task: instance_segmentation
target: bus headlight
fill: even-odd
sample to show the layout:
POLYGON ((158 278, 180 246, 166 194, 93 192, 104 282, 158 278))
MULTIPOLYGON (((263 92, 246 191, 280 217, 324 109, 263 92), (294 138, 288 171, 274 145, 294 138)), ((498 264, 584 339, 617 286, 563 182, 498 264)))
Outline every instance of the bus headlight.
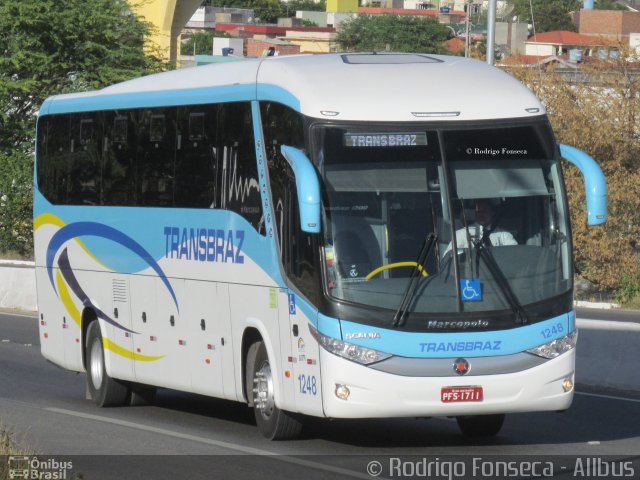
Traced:
POLYGON ((334 338, 323 335, 315 329, 310 326, 310 331, 312 335, 324 349, 333 354, 363 365, 367 365, 375 363, 391 357, 393 355, 372 349, 353 344, 334 338))
POLYGON ((579 331, 575 330, 574 331, 565 336, 531 349, 527 350, 527 352, 544 358, 550 359, 555 358, 564 353, 569 351, 575 347, 579 331))

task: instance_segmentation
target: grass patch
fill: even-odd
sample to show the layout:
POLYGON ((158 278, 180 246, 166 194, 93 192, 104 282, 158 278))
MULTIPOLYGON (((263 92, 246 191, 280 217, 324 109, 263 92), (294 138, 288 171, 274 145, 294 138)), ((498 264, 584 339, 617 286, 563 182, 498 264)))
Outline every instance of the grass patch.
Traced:
MULTIPOLYGON (((25 455, 31 453, 17 444, 12 433, 0 424, 0 455, 25 455)), ((0 468, 2 468, 1 464, 0 468)))
MULTIPOLYGON (((0 424, 0 459, 4 458, 7 459, 9 455, 20 456, 33 455, 33 451, 21 445, 15 440, 14 436, 7 428, 0 424)), ((9 479, 9 466, 7 460, 0 460, 0 479, 9 479)))
POLYGON ((0 260, 13 260, 30 261, 34 261, 34 256, 32 252, 27 255, 18 253, 14 251, 0 251, 0 260))
POLYGON ((627 301, 622 303, 621 308, 625 309, 634 310, 640 310, 640 295, 635 295, 635 296, 631 298, 627 301))

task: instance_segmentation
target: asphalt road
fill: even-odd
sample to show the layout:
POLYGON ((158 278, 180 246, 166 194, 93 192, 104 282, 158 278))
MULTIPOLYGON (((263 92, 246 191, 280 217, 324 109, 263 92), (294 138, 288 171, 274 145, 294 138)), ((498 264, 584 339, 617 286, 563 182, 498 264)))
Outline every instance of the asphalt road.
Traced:
MULTIPOLYGON (((120 408, 100 409, 84 399, 84 375, 69 373, 46 362, 39 352, 36 318, 0 313, 0 422, 13 433, 18 441, 37 453, 72 462, 65 478, 82 478, 87 480, 188 478, 278 479, 373 478, 366 471, 371 462, 380 461, 381 478, 399 478, 404 475, 422 476, 425 462, 430 462, 431 478, 478 478, 497 475, 493 461, 515 460, 521 469, 524 460, 537 462, 556 461, 554 473, 558 478, 611 478, 613 471, 600 470, 607 476, 586 476, 587 460, 612 455, 618 456, 612 464, 632 474, 629 478, 640 479, 640 396, 600 390, 578 391, 571 409, 563 413, 516 414, 508 416, 502 431, 497 437, 489 439, 469 439, 460 435, 455 420, 444 418, 342 421, 310 420, 302 439, 288 442, 270 442, 261 438, 245 405, 167 390, 160 391, 154 405, 120 408), (466 462, 465 476, 456 475, 465 465, 456 462, 466 462), (473 458, 481 458, 474 471, 473 458), (557 467, 564 462, 568 468, 557 467)), ((528 476, 518 469, 516 477, 528 476)))

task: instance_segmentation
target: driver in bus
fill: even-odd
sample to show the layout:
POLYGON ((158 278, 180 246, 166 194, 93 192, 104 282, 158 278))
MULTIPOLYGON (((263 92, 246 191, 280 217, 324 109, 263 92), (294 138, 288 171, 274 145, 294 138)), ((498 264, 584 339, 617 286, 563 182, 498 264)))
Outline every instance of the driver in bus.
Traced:
MULTIPOLYGON (((456 230, 456 243, 458 249, 464 249, 469 247, 469 239, 473 243, 480 242, 486 247, 517 245, 517 242, 512 234, 508 231, 497 226, 496 221, 496 210, 491 200, 487 199, 477 199, 475 205, 475 220, 473 224, 468 225, 468 232, 464 227, 456 230)), ((452 245, 450 242, 445 251, 445 255, 451 250, 452 245)))

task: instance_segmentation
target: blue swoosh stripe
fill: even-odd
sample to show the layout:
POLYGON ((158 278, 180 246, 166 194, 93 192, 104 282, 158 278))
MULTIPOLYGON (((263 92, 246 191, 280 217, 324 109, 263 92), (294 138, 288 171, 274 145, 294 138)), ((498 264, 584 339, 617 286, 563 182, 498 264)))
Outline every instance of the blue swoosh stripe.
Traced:
POLYGON ((74 238, 84 236, 94 236, 104 238, 117 243, 127 248, 144 260, 159 276, 169 291, 179 312, 179 307, 175 293, 171 285, 166 276, 158 264, 145 248, 133 239, 120 231, 106 225, 94 222, 77 222, 65 226, 56 232, 51 239, 47 251, 46 262, 46 266, 52 287, 55 289, 53 278, 53 264, 56 253, 65 242, 74 238))

